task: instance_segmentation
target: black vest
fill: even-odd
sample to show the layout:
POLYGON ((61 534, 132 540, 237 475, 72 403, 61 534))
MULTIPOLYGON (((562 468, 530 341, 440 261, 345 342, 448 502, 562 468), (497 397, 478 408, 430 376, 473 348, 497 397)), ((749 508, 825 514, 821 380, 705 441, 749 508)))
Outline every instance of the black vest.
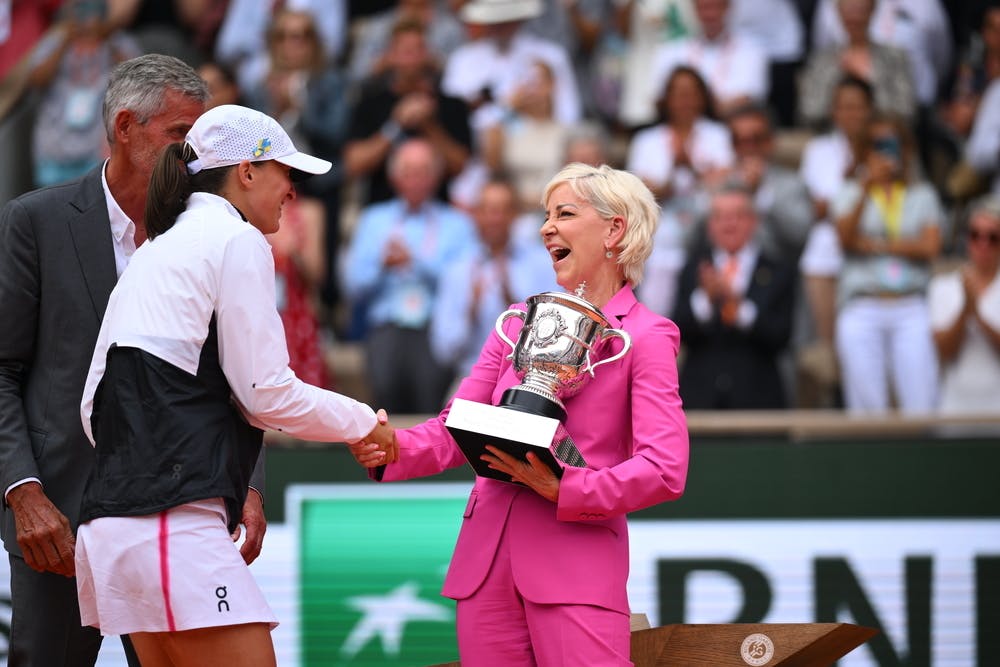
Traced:
POLYGON ((249 425, 231 400, 231 390, 219 363, 217 336, 214 317, 200 355, 198 373, 194 376, 139 348, 112 346, 107 353, 105 373, 96 391, 91 423, 96 445, 95 465, 83 493, 80 523, 101 517, 148 515, 189 502, 214 497, 224 498, 231 532, 239 523, 249 483, 262 443, 262 431, 249 425))

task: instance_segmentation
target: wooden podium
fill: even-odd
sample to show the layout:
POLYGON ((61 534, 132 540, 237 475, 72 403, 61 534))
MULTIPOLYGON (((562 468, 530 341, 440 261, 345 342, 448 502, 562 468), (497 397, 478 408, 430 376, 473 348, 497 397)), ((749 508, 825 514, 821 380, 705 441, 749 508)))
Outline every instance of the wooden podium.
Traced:
POLYGON ((876 634, 876 630, 845 623, 800 623, 796 624, 686 624, 670 625, 633 632, 631 640, 632 659, 636 667, 747 667, 827 667, 876 634))
MULTIPOLYGON (((791 623, 787 624, 677 624, 645 629, 634 629, 631 636, 631 658, 636 667, 827 667, 875 635, 877 630, 845 623, 791 623)), ((433 667, 461 667, 457 661, 433 667)))

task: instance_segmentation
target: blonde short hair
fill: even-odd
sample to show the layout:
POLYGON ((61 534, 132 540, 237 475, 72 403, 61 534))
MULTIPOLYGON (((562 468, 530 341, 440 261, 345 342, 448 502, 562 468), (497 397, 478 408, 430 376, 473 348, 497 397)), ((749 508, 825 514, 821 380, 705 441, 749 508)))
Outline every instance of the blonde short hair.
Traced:
POLYGON ((542 203, 545 207, 553 190, 565 183, 569 185, 575 194, 588 202, 602 218, 609 219, 619 215, 626 220, 626 231, 617 248, 618 262, 623 268, 625 279, 634 287, 641 283, 645 264, 652 251, 653 239, 659 220, 659 208, 651 192, 641 180, 630 172, 615 169, 606 165, 595 167, 580 163, 571 163, 559 171, 547 184, 543 192, 542 203))

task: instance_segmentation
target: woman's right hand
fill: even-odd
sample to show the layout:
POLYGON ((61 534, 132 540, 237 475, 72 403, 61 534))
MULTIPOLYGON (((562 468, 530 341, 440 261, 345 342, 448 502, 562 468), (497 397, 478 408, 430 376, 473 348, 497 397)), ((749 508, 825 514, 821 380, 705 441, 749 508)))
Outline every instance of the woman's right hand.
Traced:
POLYGON ((378 443, 363 440, 355 443, 348 444, 348 448, 358 464, 366 468, 371 468, 393 462, 388 459, 387 454, 378 443))
POLYGON ((371 432, 361 440, 354 443, 349 443, 348 447, 357 462, 364 467, 369 468, 396 462, 399 458, 398 442, 395 437, 395 429, 388 424, 388 419, 385 410, 380 409, 377 413, 378 422, 371 432))

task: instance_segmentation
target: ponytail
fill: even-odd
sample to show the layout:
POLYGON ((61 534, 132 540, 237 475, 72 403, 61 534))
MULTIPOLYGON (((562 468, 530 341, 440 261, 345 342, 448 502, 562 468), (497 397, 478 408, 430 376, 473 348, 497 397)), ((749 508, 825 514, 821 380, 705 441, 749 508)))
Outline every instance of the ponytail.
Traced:
POLYGON ((147 238, 151 240, 171 228, 180 214, 186 207, 187 200, 192 191, 186 163, 196 158, 192 148, 187 143, 172 143, 165 148, 158 159, 151 176, 147 194, 144 216, 147 238))
POLYGON ((221 189, 231 166, 208 169, 191 175, 186 165, 197 158, 193 148, 185 142, 169 144, 160 155, 154 168, 150 179, 144 212, 144 222, 147 238, 151 240, 170 229, 187 206, 187 201, 192 192, 206 192, 217 194, 221 189))

